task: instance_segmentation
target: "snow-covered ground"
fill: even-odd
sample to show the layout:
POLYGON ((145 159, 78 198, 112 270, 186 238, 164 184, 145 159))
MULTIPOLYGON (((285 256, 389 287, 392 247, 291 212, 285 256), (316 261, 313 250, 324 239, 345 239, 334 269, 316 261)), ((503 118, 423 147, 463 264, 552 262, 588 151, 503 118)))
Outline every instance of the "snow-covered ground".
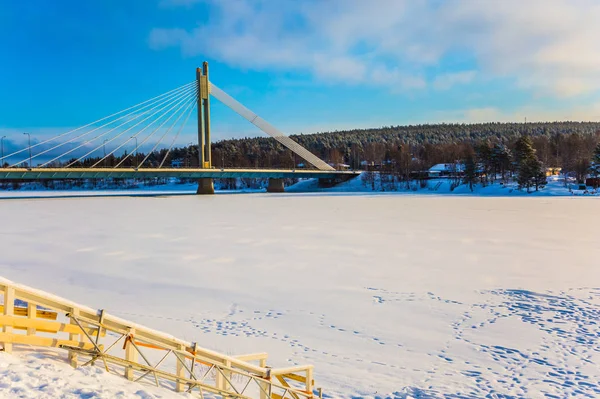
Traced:
MULTIPOLYGON (((317 179, 311 179, 301 180, 296 184, 286 187, 286 191, 297 193, 341 193, 386 193, 432 195, 510 196, 571 196, 575 195, 600 196, 600 190, 593 190, 590 186, 586 192, 578 189, 578 184, 571 178, 566 185, 563 177, 555 176, 549 177, 547 185, 536 192, 533 187, 529 193, 524 189, 519 190, 515 182, 503 184, 497 181, 493 184, 475 184, 472 191, 465 183, 453 188, 453 180, 446 178, 428 180, 423 188, 417 180, 412 182, 407 186, 405 182, 384 183, 378 173, 374 174, 374 185, 367 178, 367 173, 363 172, 360 176, 332 187, 323 188, 319 187, 317 179)), ((64 189, 50 189, 37 182, 22 184, 20 188, 15 190, 11 189, 0 190, 0 199, 11 198, 85 197, 94 196, 134 196, 183 195, 195 194, 197 187, 197 183, 180 183, 174 178, 166 184, 145 185, 142 181, 130 182, 129 188, 116 188, 111 186, 91 188, 89 183, 79 187, 64 189)), ((227 189, 217 180, 215 184, 216 192, 228 194, 235 193, 254 193, 266 191, 266 179, 254 183, 251 188, 242 179, 238 179, 235 190, 227 189)))
MULTIPOLYGON (((268 351, 273 366, 314 363, 316 381, 326 394, 336 398, 535 398, 600 397, 600 248, 597 237, 600 215, 596 198, 435 196, 331 192, 200 196, 43 199, 0 201, 0 276, 36 287, 229 354, 268 351)), ((51 397, 157 397, 157 390, 100 373, 97 369, 74 370, 45 356, 26 354, 4 355, 0 356, 0 397, 34 397, 45 389, 53 389, 51 397)), ((164 398, 182 397, 166 390, 164 398)))
POLYGON ((168 399, 190 399, 194 397, 189 394, 176 394, 168 390, 148 385, 135 384, 117 376, 106 372, 100 367, 90 367, 74 369, 66 362, 66 356, 50 351, 24 351, 20 350, 11 355, 0 353, 0 398, 12 399, 16 398, 31 399, 81 398, 92 399, 126 399, 130 398, 143 399, 163 398, 168 399))
POLYGON ((571 196, 575 195, 600 196, 600 192, 589 187, 588 192, 577 190, 578 186, 572 178, 565 185, 564 177, 554 176, 548 177, 546 186, 536 191, 533 187, 528 194, 527 189, 519 189, 517 183, 513 182, 502 184, 498 181, 493 184, 475 184, 472 191, 465 183, 453 188, 453 180, 446 178, 427 180, 425 187, 421 187, 418 181, 411 182, 408 186, 403 182, 383 183, 378 173, 374 173, 373 184, 366 178, 364 171, 361 176, 333 187, 325 188, 319 187, 316 180, 312 179, 302 181, 285 189, 290 192, 318 192, 323 193, 334 192, 357 193, 387 193, 429 195, 512 196, 571 196))

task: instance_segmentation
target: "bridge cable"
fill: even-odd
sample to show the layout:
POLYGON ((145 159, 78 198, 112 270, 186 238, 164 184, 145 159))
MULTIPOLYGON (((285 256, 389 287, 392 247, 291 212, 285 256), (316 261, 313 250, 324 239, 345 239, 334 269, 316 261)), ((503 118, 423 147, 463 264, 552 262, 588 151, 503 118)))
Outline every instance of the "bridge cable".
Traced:
MULTIPOLYGON (((117 128, 126 124, 137 118, 126 119, 128 118, 144 109, 157 103, 161 104, 170 98, 185 90, 180 90, 180 91, 160 100, 156 100, 148 104, 138 108, 120 117, 70 139, 38 153, 32 156, 31 159, 36 158, 47 153, 67 144, 86 136, 102 128, 110 125, 120 120, 127 119, 126 122, 106 132, 109 133, 117 128)), ((53 159, 41 165, 41 167, 45 166, 73 151, 68 151, 53 159)), ((27 161, 30 158, 26 158, 21 161, 13 164, 10 166, 12 167, 19 165, 27 161)), ((82 147, 80 146, 73 149, 74 150, 82 147)), ((96 136, 92 141, 99 136, 96 136)), ((90 142, 89 140, 86 144, 90 142)))
MULTIPOLYGON (((166 108, 170 104, 182 97, 186 96, 189 93, 184 93, 173 99, 168 100, 163 102, 159 104, 139 115, 132 119, 134 120, 147 114, 157 108, 163 106, 145 118, 139 121, 135 124, 127 128, 123 131, 112 138, 103 143, 67 165, 66 167, 69 167, 83 159, 106 144, 112 142, 123 134, 141 124, 166 108)), ((102 137, 116 129, 114 128, 89 140, 77 147, 81 147, 89 143, 94 141, 98 138, 102 137)), ((120 127, 130 122, 129 121, 117 126, 120 127)))
MULTIPOLYGON (((138 132, 136 133, 124 142, 111 151, 110 153, 106 155, 90 167, 93 168, 103 161, 105 159, 117 151, 124 146, 135 137, 136 137, 144 131, 151 126, 168 113, 179 104, 183 99, 160 115, 154 120, 144 127, 138 132)), ((133 128, 134 126, 127 129, 112 139, 108 141, 109 143, 133 128)), ((174 101, 159 110, 155 113, 159 112, 174 102, 174 101)), ((191 93, 187 93, 184 97, 188 97, 191 93)), ((85 155, 86 156, 96 150, 94 150, 85 155)), ((153 114, 144 120, 148 119, 155 114, 153 114)))
MULTIPOLYGON (((168 118, 166 119, 157 127, 130 152, 118 163, 113 168, 118 168, 123 162, 131 156, 131 154, 135 152, 137 154, 138 149, 148 140, 160 129, 174 116, 182 109, 185 107, 190 100, 197 100, 197 94, 196 96, 197 91, 193 92, 185 101, 181 100, 178 104, 182 103, 177 110, 170 114, 168 118)), ((138 164, 137 168, 141 167, 138 164)))
MULTIPOLYGON (((146 156, 142 161, 138 167, 142 167, 143 165, 160 144, 163 140, 177 124, 181 118, 185 115, 189 108, 194 106, 197 98, 193 98, 192 100, 178 117, 171 125, 161 137, 151 150, 150 150, 146 156)), ((197 96, 197 91, 196 94, 197 96)))
POLYGON ((0 161, 18 154, 47 143, 69 134, 75 132, 122 113, 130 110, 154 100, 164 96, 168 94, 186 87, 190 85, 196 85, 198 84, 194 81, 174 89, 155 97, 145 101, 137 104, 115 113, 69 131, 52 137, 48 139, 14 152, 6 155, 0 158, 0 161))
MULTIPOLYGON (((82 147, 83 147, 99 138, 103 137, 117 129, 134 121, 140 118, 148 113, 164 104, 169 102, 173 96, 177 96, 177 98, 182 95, 180 91, 177 94, 171 95, 165 99, 162 100, 151 108, 145 111, 140 114, 137 114, 133 117, 101 134, 99 134, 90 139, 85 141, 79 145, 52 159, 41 165, 43 167, 73 152, 82 147)), ((72 163, 66 166, 69 167, 72 163)), ((100 147, 105 144, 104 142, 100 147)), ((183 91, 187 91, 187 89, 183 91)))
POLYGON ((274 138, 283 145, 298 155, 318 169, 329 171, 335 169, 302 146, 293 140, 263 119, 230 96, 211 82, 210 85, 210 91, 212 95, 224 104, 249 121, 261 130, 274 138))
POLYGON ((189 110, 187 115, 183 123, 179 128, 168 149, 164 157, 159 166, 159 170, 162 167, 168 156, 176 140, 180 134, 183 128, 187 123, 191 115, 194 108, 195 107, 191 107, 189 110))

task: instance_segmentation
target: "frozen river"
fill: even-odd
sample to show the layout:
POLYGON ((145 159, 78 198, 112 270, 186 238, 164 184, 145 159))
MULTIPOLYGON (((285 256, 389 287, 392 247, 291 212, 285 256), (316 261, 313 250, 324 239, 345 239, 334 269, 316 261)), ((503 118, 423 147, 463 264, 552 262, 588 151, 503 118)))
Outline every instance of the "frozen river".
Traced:
POLYGON ((237 195, 123 198, 0 200, 0 275, 136 321, 229 354, 267 351, 275 366, 314 363, 317 385, 334 397, 480 398, 493 393, 507 397, 600 397, 600 252, 598 200, 583 198, 498 198, 388 195, 247 194, 237 195))

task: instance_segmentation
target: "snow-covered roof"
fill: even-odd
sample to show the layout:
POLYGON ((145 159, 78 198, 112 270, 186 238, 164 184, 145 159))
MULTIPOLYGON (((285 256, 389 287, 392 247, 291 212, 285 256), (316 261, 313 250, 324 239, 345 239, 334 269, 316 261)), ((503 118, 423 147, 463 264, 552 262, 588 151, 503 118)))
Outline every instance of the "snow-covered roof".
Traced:
POLYGON ((445 172, 456 171, 460 171, 464 170, 464 168, 463 164, 459 163, 455 164, 449 164, 441 163, 433 166, 428 170, 431 172, 445 172))

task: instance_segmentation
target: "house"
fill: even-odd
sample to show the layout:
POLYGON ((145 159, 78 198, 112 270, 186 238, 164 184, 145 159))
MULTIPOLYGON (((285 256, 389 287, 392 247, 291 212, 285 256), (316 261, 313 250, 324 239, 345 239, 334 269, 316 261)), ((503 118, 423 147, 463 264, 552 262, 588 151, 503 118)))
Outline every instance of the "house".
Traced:
POLYGON ((600 178, 591 177, 587 177, 589 178, 586 178, 585 183, 586 186, 596 187, 600 187, 600 178))
POLYGON ((562 168, 558 167, 547 167, 545 171, 546 176, 548 177, 552 176, 556 176, 560 175, 562 168))
POLYGON ((437 164, 428 169, 428 174, 430 178, 435 178, 457 176, 462 176, 464 173, 464 164, 460 163, 440 163, 442 164, 437 164))
POLYGON ((181 159, 173 159, 171 162, 171 167, 174 168, 181 168, 183 165, 183 160, 181 159))

